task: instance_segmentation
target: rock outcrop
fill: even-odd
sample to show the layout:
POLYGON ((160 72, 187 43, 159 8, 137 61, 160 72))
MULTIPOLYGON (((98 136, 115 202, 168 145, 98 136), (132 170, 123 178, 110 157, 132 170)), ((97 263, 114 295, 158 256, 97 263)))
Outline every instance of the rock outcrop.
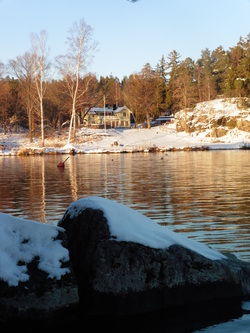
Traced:
POLYGON ((244 101, 239 98, 225 99, 219 99, 207 102, 198 103, 194 109, 190 109, 182 110, 176 113, 175 116, 176 127, 177 131, 184 131, 198 135, 202 133, 208 133, 205 135, 215 138, 220 138, 230 134, 231 137, 237 137, 240 135, 240 131, 250 132, 250 122, 249 113, 250 111, 248 98, 244 101))
POLYGON ((145 313, 174 307, 218 300, 222 300, 226 303, 233 299, 238 299, 250 295, 250 264, 241 261, 231 254, 220 260, 211 260, 196 252, 179 245, 174 245, 164 249, 156 249, 133 242, 127 241, 117 241, 111 232, 106 218, 102 210, 85 207, 85 208, 72 215, 72 208, 66 212, 59 225, 66 229, 68 240, 70 256, 78 285, 80 305, 85 314, 92 315, 105 315, 109 314, 122 315, 145 313))

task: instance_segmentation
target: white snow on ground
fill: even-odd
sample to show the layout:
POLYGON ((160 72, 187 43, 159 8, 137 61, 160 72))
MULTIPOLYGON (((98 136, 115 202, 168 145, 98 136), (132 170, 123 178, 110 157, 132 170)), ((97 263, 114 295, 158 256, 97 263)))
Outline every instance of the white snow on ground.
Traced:
POLYGON ((197 113, 210 114, 210 115, 218 117, 223 115, 224 116, 239 116, 246 113, 249 115, 246 119, 250 120, 250 112, 249 108, 247 109, 239 108, 237 101, 238 100, 231 98, 233 99, 217 99, 205 102, 199 103, 198 103, 194 109, 194 112, 197 113))
POLYGON ((65 142, 61 142, 61 147, 58 147, 58 143, 53 139, 45 140, 45 148, 39 148, 39 140, 34 140, 34 143, 29 143, 28 134, 10 134, 4 135, 0 132, 0 156, 17 155, 20 150, 27 149, 45 153, 57 153, 68 154, 74 149, 76 153, 102 153, 109 152, 114 153, 143 151, 147 152, 149 149, 158 148, 163 151, 174 148, 179 149, 183 149, 187 147, 208 147, 211 149, 237 149, 243 146, 250 146, 250 133, 241 131, 236 128, 232 130, 226 135, 219 139, 209 138, 206 132, 190 135, 185 132, 177 132, 173 124, 154 127, 147 129, 123 129, 93 130, 84 128, 78 131, 77 138, 85 136, 90 140, 82 143, 73 143, 69 145, 66 144, 67 138, 65 135, 65 142))
MULTIPOLYGON (((176 131, 176 123, 174 123, 153 127, 150 129, 141 128, 125 129, 94 129, 82 128, 77 131, 77 140, 73 143, 67 144, 68 137, 66 132, 62 132, 49 139, 45 139, 45 147, 39 149, 39 138, 30 143, 27 132, 15 133, 7 133, 5 136, 0 129, 0 155, 17 155, 19 150, 26 149, 32 149, 46 153, 70 153, 73 148, 76 153, 102 153, 109 152, 116 153, 123 152, 146 151, 156 147, 163 150, 167 150, 172 148, 181 149, 188 147, 207 147, 210 149, 237 149, 243 146, 250 146, 250 132, 242 131, 236 128, 229 130, 225 136, 218 138, 209 137, 209 128, 200 131, 189 133, 176 131)), ((222 116, 241 116, 244 112, 244 119, 250 121, 250 109, 242 110, 237 107, 237 103, 227 100, 218 99, 213 101, 200 103, 195 107, 192 113, 196 118, 200 115, 209 115, 211 120, 222 116)))

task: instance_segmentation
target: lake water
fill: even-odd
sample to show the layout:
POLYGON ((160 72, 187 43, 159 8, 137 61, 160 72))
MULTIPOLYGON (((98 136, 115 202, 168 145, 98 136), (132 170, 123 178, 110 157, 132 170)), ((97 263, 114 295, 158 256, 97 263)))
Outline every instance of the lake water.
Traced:
MULTIPOLYGON (((102 196, 128 206, 175 231, 180 232, 198 241, 203 242, 220 251, 227 251, 236 254, 239 259, 250 261, 250 150, 229 150, 225 151, 149 153, 119 154, 87 154, 71 156, 65 163, 65 169, 57 168, 57 164, 65 159, 65 155, 56 155, 17 157, 0 157, 0 211, 9 214, 46 223, 56 224, 63 215, 70 203, 80 198, 88 196, 102 196)), ((246 333, 245 326, 250 327, 250 319, 249 315, 239 318, 235 330, 235 321, 225 323, 226 327, 211 326, 201 332, 235 332, 246 333)))

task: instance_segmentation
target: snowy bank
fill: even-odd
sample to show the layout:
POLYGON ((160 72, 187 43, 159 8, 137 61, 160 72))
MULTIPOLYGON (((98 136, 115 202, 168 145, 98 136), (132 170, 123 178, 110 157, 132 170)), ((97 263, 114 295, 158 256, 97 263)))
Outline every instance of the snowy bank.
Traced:
POLYGON ((23 132, 17 133, 8 133, 5 135, 0 131, 0 155, 5 156, 23 154, 59 154, 82 153, 112 153, 161 151, 193 149, 235 149, 250 148, 250 108, 243 110, 240 108, 235 100, 224 99, 214 100, 214 101, 199 103, 193 110, 176 112, 175 121, 164 125, 153 127, 150 129, 141 128, 121 129, 95 129, 83 128, 77 129, 76 138, 75 142, 67 144, 68 134, 66 130, 57 131, 50 137, 45 140, 45 147, 40 148, 40 143, 38 138, 34 139, 34 142, 30 143, 28 137, 28 133, 23 132))

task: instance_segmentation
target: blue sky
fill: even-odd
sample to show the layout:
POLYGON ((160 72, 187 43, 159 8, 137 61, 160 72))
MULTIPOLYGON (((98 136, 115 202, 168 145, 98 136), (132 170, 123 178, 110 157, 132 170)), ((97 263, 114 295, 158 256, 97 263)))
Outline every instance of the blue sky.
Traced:
POLYGON ((69 29, 74 21, 78 22, 82 17, 93 29, 93 39, 98 42, 98 50, 95 54, 93 62, 89 70, 99 76, 113 75, 120 79, 142 69, 145 64, 149 63, 154 68, 160 60, 163 54, 166 60, 169 53, 175 49, 181 56, 182 61, 189 56, 195 61, 201 56, 201 51, 207 48, 211 51, 215 49, 220 45, 227 49, 236 45, 240 37, 246 38, 250 31, 250 0, 140 0, 136 3, 132 3, 126 0, 0 0, 0 61, 6 63, 11 59, 24 54, 31 49, 30 33, 39 33, 43 28, 48 34, 48 46, 50 50, 50 57, 52 62, 56 56, 66 52, 65 40, 69 29))

